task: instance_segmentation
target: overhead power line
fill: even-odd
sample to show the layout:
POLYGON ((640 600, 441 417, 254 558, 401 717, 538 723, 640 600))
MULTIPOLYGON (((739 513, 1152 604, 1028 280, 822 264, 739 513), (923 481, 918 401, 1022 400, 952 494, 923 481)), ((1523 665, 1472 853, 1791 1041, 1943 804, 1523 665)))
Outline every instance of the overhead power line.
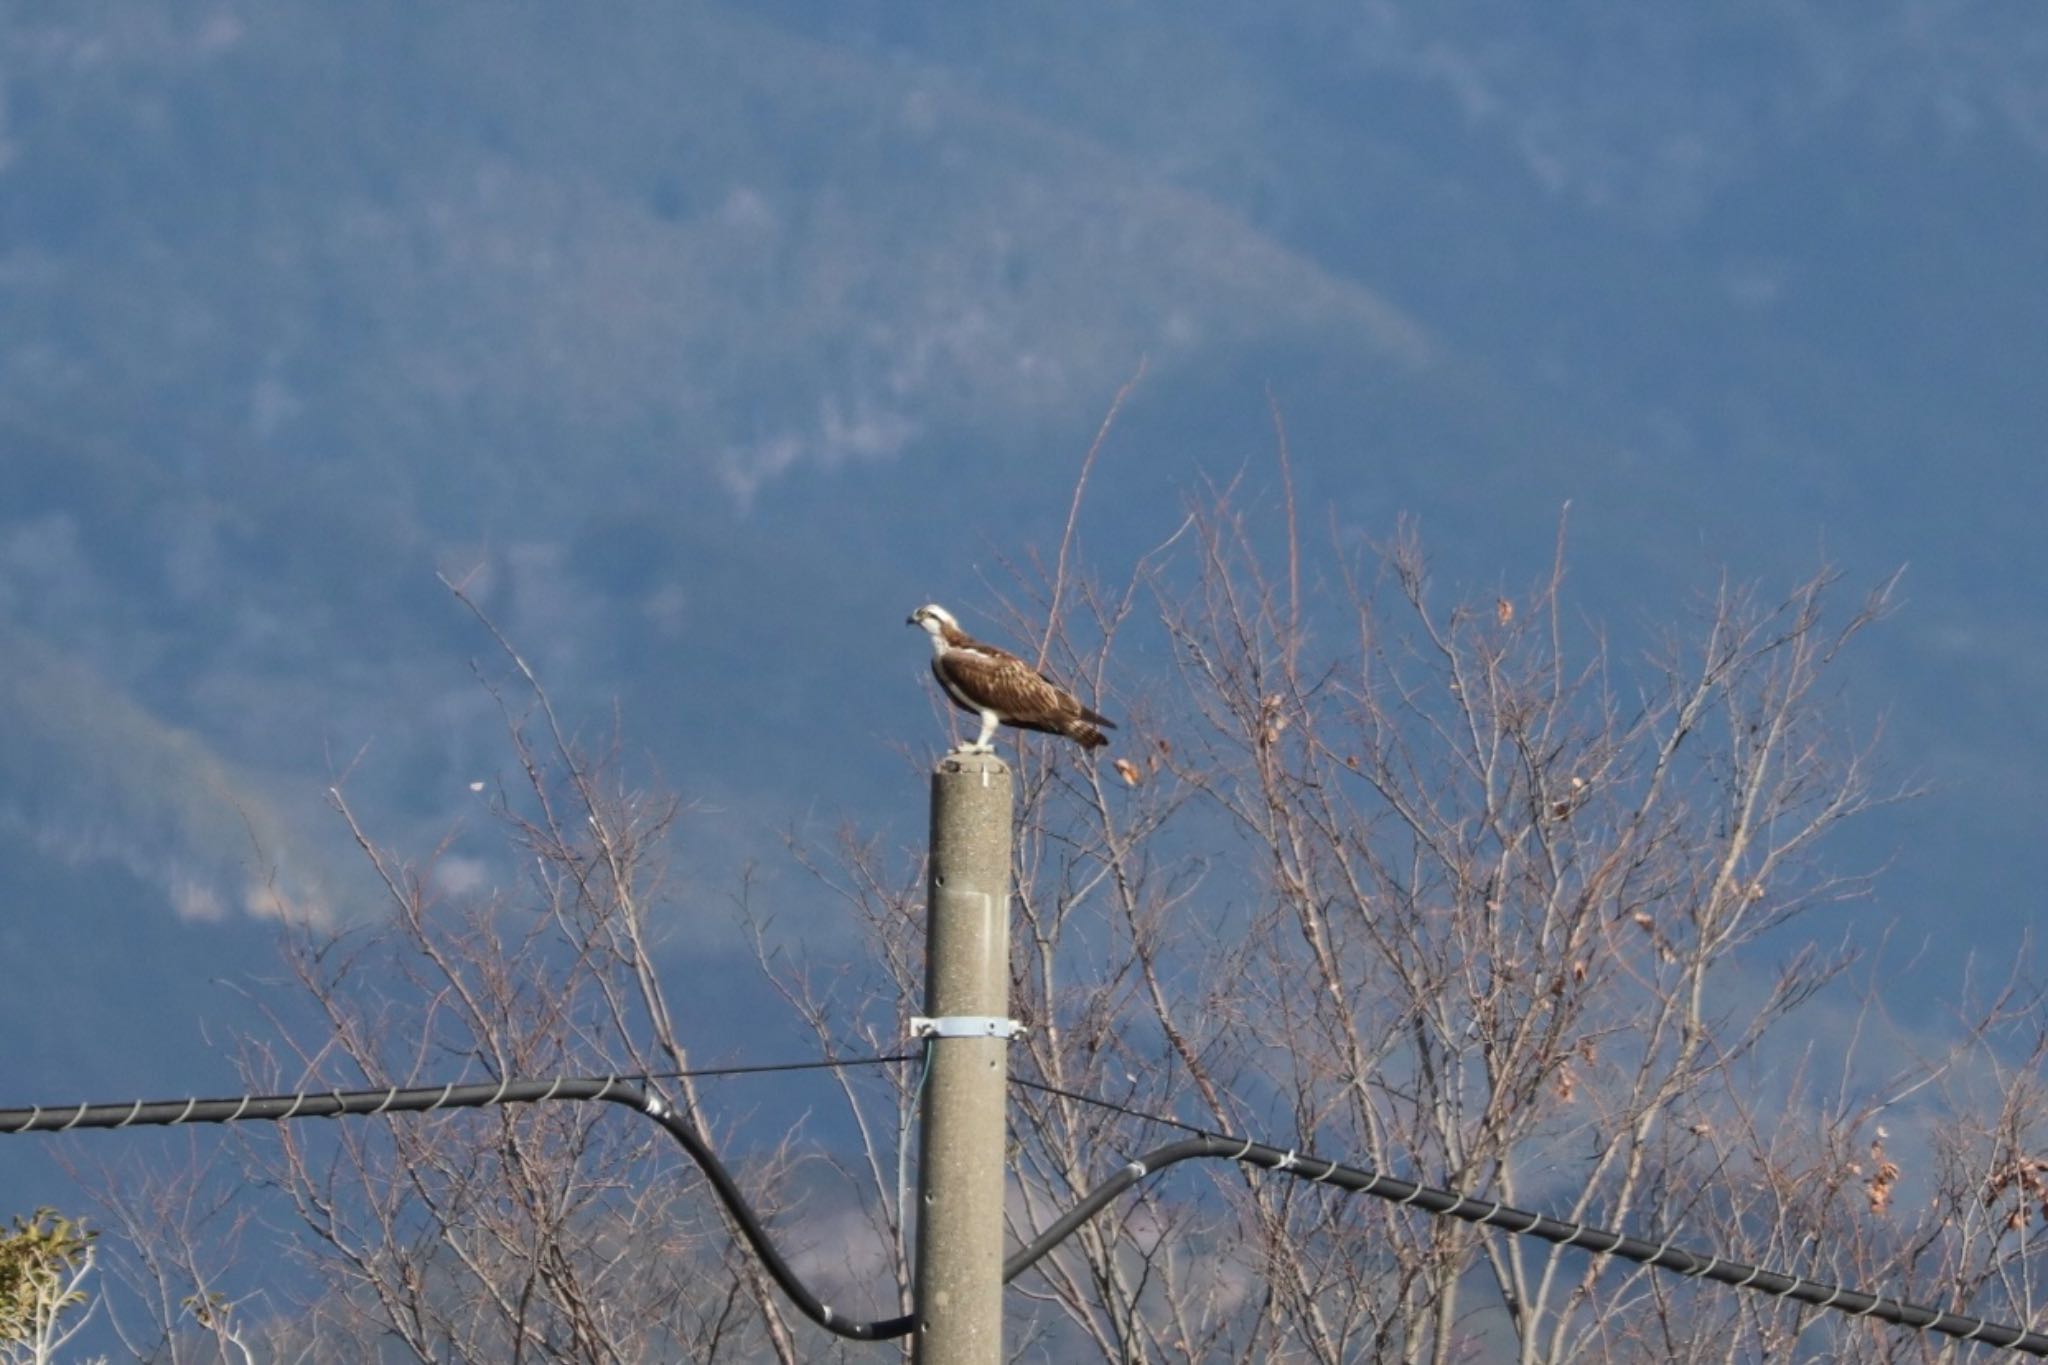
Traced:
POLYGON ((807 1287, 781 1255, 730 1173, 695 1129, 664 1100, 634 1079, 615 1077, 525 1080, 212 1099, 191 1099, 0 1110, 0 1134, 194 1123, 220 1123, 417 1112, 563 1100, 613 1103, 641 1113, 663 1127, 698 1165, 774 1282, 805 1316, 835 1335, 864 1341, 905 1335, 915 1323, 910 1315, 873 1322, 843 1318, 807 1287))
POLYGON ((1197 1136, 1215 1136, 1210 1130, 1180 1120, 1044 1082, 1014 1076, 1009 1079, 1014 1085, 1058 1096, 1112 1112, 1160 1125, 1176 1128, 1197 1136))
POLYGON ((1715 1256, 1543 1216, 1492 1201, 1478 1199, 1236 1137, 1218 1135, 1185 1121, 1039 1081, 1014 1076, 1011 1083, 1196 1135, 1192 1141, 1168 1144, 1143 1154, 1090 1193, 1006 1265, 1006 1282, 1138 1181, 1180 1161, 1221 1156, 1429 1212, 1624 1259, 1849 1314, 2048 1357, 2048 1336, 1962 1314, 1949 1313, 1715 1256))
MULTIPOLYGON (((1243 1138, 1205 1134, 1167 1143, 1126 1164, 1003 1264, 1003 1281, 1012 1281, 1136 1183, 1185 1160, 1230 1160, 1444 1216, 1843 1313, 2048 1358, 2048 1335, 1773 1270, 1727 1258, 1550 1217, 1243 1138)), ((852 1339, 879 1340, 902 1336, 916 1326, 915 1314, 868 1321, 844 1319, 807 1287, 780 1254, 728 1171, 693 1127, 637 1078, 603 1077, 521 1081, 256 1096, 0 1109, 0 1134, 403 1113, 565 1100, 613 1103, 640 1112, 666 1129, 701 1169, 763 1266, 800 1312, 831 1333, 852 1339)), ((711 1069, 718 1075, 872 1063, 909 1058, 864 1058, 845 1061, 711 1069)), ((1187 1128, 1188 1124, 1034 1082, 1019 1082, 1127 1114, 1187 1128)))
POLYGON ((1738 1261, 1525 1211, 1494 1200, 1474 1198, 1243 1138, 1207 1136, 1176 1141, 1146 1152, 1096 1188, 1006 1264, 1006 1279, 1037 1259, 1141 1179, 1189 1159, 1228 1159, 1425 1211, 1622 1259, 1847 1314, 2048 1357, 2048 1335, 1967 1315, 1951 1313, 1738 1261))
POLYGON ((760 1075, 823 1069, 840 1069, 862 1066, 882 1065, 919 1060, 919 1053, 900 1053, 866 1057, 822 1059, 780 1063, 700 1067, 677 1070, 636 1073, 636 1079, 644 1080, 688 1078, 711 1078, 760 1075))

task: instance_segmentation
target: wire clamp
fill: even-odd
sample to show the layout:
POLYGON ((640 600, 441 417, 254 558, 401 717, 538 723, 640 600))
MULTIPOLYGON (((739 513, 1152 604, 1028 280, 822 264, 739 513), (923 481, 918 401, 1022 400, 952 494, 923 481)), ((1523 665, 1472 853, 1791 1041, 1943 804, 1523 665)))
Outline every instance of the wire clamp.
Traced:
POLYGON ((1017 1020, 993 1016, 945 1016, 935 1018, 913 1015, 909 1021, 909 1036, 914 1039, 977 1038, 989 1037, 1011 1040, 1024 1036, 1027 1027, 1017 1020))

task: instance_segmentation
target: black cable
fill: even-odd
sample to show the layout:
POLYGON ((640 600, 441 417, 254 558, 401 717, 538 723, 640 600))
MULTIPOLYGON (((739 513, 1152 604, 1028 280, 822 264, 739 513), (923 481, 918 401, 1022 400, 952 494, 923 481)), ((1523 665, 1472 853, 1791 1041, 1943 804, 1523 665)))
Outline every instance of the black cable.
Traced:
POLYGON ((1197 1135, 1206 1136, 1210 1134, 1210 1130, 1178 1120, 1039 1081, 1013 1076, 1009 1080, 1016 1085, 1063 1097, 1124 1115, 1175 1128, 1197 1135))
POLYGON ((863 1057, 766 1064, 701 1067, 678 1070, 635 1073, 640 1079, 666 1079, 739 1076, 888 1064, 920 1060, 917 1052, 863 1057))
MULTIPOLYGON (((1138 1181, 1187 1159, 1229 1159, 1470 1222, 1759 1292, 1849 1314, 2048 1357, 2048 1336, 1978 1318, 1950 1313, 1575 1223, 1560 1220, 1244 1139, 1204 1135, 1157 1147, 1126 1165, 1004 1263, 1003 1280, 1012 1281, 1138 1181)), ((692 1127, 663 1100, 633 1081, 607 1077, 281 1095, 0 1110, 0 1134, 77 1129, 366 1115, 567 1099, 608 1102, 636 1110, 662 1125, 697 1163, 771 1277, 803 1314, 835 1335, 864 1341, 902 1337, 915 1326, 915 1314, 866 1322, 844 1321, 801 1282, 774 1246, 728 1171, 692 1127)))
POLYGON ((1139 1179, 1179 1160, 1222 1154, 1356 1192, 1566 1245, 1579 1246, 1742 1288, 1753 1288, 1823 1307, 2040 1355, 2048 1355, 2048 1336, 1960 1314, 1952 1314, 1731 1261, 1574 1224, 1333 1163, 1234 1138, 1218 1136, 1177 1119, 1014 1076, 1015 1084, 1064 1096, 1120 1114, 1192 1132, 1219 1148, 1174 1154, 1185 1144, 1172 1144, 1146 1154, 1096 1190, 1025 1249, 1005 1263, 1005 1282, 1013 1278, 1139 1179), (1321 1175, 1307 1175, 1304 1164, 1325 1167, 1321 1175), (1612 1245, 1595 1246, 1588 1238, 1611 1239, 1612 1245))
POLYGON ((1176 1141, 1143 1154, 1098 1187, 1005 1263, 1004 1281, 1013 1279, 1139 1180, 1184 1160, 1210 1158, 1230 1159, 1426 1211, 1623 1259, 1848 1314, 2048 1357, 2048 1336, 1966 1315, 1950 1313, 1722 1258, 1531 1213, 1493 1201, 1471 1198, 1245 1139, 1206 1136, 1176 1141))
POLYGON ((27 1132, 62 1132, 78 1129, 309 1118, 425 1111, 559 1100, 609 1102, 640 1112, 664 1127, 702 1170, 741 1233, 781 1290, 805 1316, 835 1335, 860 1340, 883 1340, 906 1334, 915 1324, 909 1315, 878 1321, 856 1321, 841 1317, 806 1286, 780 1254, 728 1171, 696 1131, 663 1100, 633 1080, 610 1077, 503 1082, 211 1099, 194 1099, 0 1110, 0 1135, 27 1132))

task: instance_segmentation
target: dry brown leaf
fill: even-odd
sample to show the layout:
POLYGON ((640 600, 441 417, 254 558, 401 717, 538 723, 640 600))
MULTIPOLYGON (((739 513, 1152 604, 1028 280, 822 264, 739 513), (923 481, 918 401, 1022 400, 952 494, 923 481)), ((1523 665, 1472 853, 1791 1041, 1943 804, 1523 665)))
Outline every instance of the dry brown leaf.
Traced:
MULTIPOLYGON (((1869 1146, 1871 1173, 1865 1184, 1865 1193, 1871 1214, 1882 1214, 1887 1211, 1901 1173, 1898 1165, 1886 1156, 1883 1142, 1886 1132, 1881 1126, 1869 1146)), ((1849 1170, 1860 1174, 1860 1166, 1852 1163, 1849 1170)))

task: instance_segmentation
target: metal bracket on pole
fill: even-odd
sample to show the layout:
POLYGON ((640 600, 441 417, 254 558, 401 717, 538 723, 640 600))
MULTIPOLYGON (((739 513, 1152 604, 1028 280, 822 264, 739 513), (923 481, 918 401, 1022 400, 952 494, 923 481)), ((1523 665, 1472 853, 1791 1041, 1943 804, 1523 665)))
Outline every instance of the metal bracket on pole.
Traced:
POLYGON ((947 1016, 935 1018, 913 1015, 909 1021, 909 1036, 914 1039, 934 1038, 991 1037, 1013 1040, 1027 1033, 1027 1027, 1017 1020, 991 1016, 947 1016))

